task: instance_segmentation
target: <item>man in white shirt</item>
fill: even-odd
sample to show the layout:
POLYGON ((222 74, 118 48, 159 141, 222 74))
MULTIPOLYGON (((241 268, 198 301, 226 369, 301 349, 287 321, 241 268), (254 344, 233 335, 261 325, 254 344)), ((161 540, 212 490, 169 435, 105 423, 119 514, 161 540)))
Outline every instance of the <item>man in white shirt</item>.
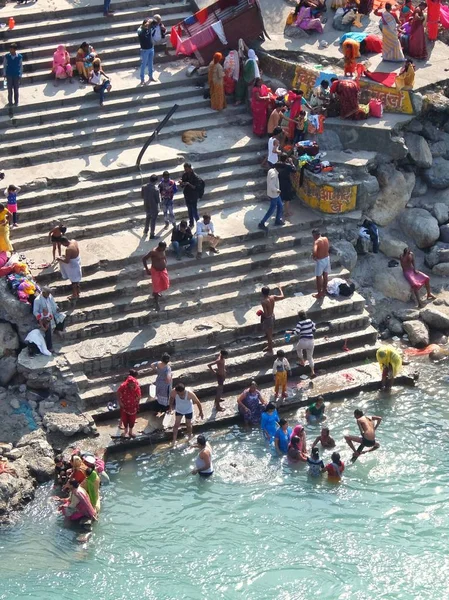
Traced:
POLYGON ((267 194, 270 200, 270 206, 266 214, 258 225, 259 228, 265 230, 267 229, 266 223, 274 213, 276 210, 275 225, 284 225, 282 218, 283 216, 283 204, 280 195, 279 176, 276 168, 272 168, 268 170, 267 179, 267 194))
POLYGON ((203 215, 202 220, 197 221, 196 227, 197 245, 198 243, 197 254, 197 258, 202 258, 202 251, 203 243, 206 242, 209 244, 211 252, 216 253, 220 253, 216 247, 220 242, 220 237, 215 236, 214 227, 210 215, 205 214, 207 215, 203 215))

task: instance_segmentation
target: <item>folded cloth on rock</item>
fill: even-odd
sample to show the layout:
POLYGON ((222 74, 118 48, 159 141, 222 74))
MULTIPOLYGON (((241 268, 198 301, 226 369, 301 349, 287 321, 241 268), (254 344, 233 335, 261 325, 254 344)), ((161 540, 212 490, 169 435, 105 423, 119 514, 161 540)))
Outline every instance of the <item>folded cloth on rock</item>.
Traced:
POLYGON ((63 279, 69 279, 73 283, 78 283, 82 280, 81 260, 79 256, 70 260, 68 263, 59 262, 61 275, 63 279))
POLYGON ((26 342, 33 343, 37 346, 39 350, 42 354, 47 356, 51 356, 51 352, 48 351, 46 344, 45 339, 41 331, 38 328, 31 330, 28 334, 25 339, 26 342))
POLYGON ((165 269, 162 271, 156 270, 153 266, 151 269, 151 274, 153 293, 158 294, 168 289, 170 285, 169 276, 167 270, 165 269))

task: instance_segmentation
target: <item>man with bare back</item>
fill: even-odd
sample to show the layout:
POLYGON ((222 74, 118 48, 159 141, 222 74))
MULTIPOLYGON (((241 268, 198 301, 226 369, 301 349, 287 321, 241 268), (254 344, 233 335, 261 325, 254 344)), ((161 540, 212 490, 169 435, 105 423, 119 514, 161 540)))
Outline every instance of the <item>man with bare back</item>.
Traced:
POLYGON ((273 355, 273 331, 275 322, 274 307, 275 303, 285 298, 284 294, 280 285, 278 283, 278 288, 280 292, 280 295, 271 295, 269 287, 263 287, 261 291, 262 295, 262 311, 257 312, 261 318, 262 328, 266 335, 267 339, 267 345, 262 351, 273 355))
POLYGON ((374 451, 378 449, 380 445, 375 439, 375 433, 383 418, 377 416, 373 416, 370 418, 364 415, 362 411, 357 408, 354 412, 354 417, 356 420, 362 437, 356 436, 345 436, 345 441, 353 451, 352 462, 355 462, 360 455, 366 453, 374 451), (360 444, 358 448, 356 449, 353 442, 360 444), (369 448, 368 450, 364 450, 364 448, 369 448))
POLYGON ((317 293, 314 297, 317 298, 322 298, 326 296, 327 290, 328 276, 330 272, 329 242, 327 237, 323 237, 318 229, 314 229, 312 232, 314 243, 312 257, 315 262, 315 270, 317 293))
POLYGON ((170 283, 169 276, 166 268, 167 262, 165 251, 167 246, 165 242, 159 242, 158 246, 145 255, 142 260, 146 273, 151 276, 153 293, 157 312, 160 310, 159 301, 162 295, 161 292, 169 289, 170 283), (148 267, 147 261, 151 258, 151 271, 148 267))
POLYGON ((72 286, 72 295, 68 298, 71 300, 75 300, 79 298, 80 294, 80 284, 82 277, 81 263, 78 242, 75 240, 69 240, 66 236, 62 236, 58 239, 60 244, 65 247, 65 253, 64 257, 58 257, 59 265, 62 278, 71 280, 72 286))

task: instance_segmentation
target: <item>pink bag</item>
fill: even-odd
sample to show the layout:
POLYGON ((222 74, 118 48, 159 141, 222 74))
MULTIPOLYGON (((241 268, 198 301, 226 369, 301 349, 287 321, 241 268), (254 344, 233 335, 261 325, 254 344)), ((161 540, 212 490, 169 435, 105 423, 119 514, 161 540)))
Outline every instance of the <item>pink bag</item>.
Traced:
POLYGON ((369 102, 369 115, 377 118, 381 118, 383 115, 383 105, 381 100, 372 98, 369 102))

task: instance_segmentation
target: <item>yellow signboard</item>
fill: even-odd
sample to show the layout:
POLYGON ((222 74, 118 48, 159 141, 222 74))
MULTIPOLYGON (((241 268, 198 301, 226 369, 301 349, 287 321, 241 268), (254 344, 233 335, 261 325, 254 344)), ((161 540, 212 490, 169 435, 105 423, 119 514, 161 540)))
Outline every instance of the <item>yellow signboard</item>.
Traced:
MULTIPOLYGON (((413 114, 413 108, 409 92, 388 87, 366 80, 359 80, 361 91, 366 98, 362 99, 362 103, 367 104, 371 98, 377 98, 382 101, 385 112, 413 114)), ((319 75, 319 71, 301 66, 297 66, 292 84, 292 88, 300 88, 308 98, 319 75)))
POLYGON ((356 209, 357 185, 339 186, 334 187, 326 184, 320 185, 312 181, 306 173, 304 177, 303 185, 300 187, 299 183, 300 177, 299 173, 295 173, 292 178, 293 186, 298 196, 308 205, 312 208, 328 214, 338 214, 348 212, 356 209))

